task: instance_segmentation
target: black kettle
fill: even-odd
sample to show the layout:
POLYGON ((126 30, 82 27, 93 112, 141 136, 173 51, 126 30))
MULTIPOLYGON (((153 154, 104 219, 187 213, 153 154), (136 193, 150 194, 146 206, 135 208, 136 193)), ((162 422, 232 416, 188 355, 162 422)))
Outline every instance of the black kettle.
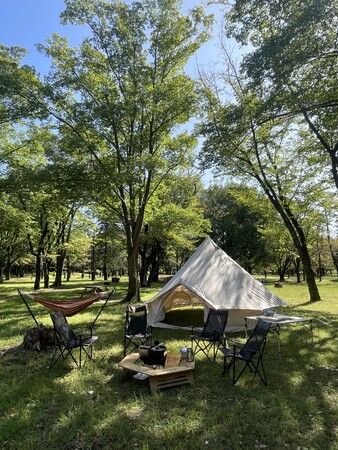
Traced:
POLYGON ((155 345, 150 348, 149 351, 149 364, 152 365, 159 365, 163 366, 165 365, 166 353, 166 346, 155 341, 154 343, 155 345))
POLYGON ((146 346, 140 346, 139 348, 139 352, 140 358, 144 363, 144 364, 153 366, 154 365, 158 366, 159 365, 164 366, 166 357, 166 347, 161 343, 160 345, 159 341, 155 341, 154 346, 150 347, 146 346))

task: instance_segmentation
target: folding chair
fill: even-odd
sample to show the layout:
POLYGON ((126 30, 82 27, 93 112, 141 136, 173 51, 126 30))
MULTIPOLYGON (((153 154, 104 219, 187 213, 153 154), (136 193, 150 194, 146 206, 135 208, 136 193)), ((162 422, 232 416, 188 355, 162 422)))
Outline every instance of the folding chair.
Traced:
POLYGON ((151 328, 147 324, 147 310, 145 305, 136 307, 132 306, 126 306, 125 334, 124 337, 124 357, 127 353, 127 349, 129 349, 128 353, 131 353, 141 345, 150 345, 152 337, 151 328))
POLYGON ((233 368, 232 382, 234 386, 247 367, 249 368, 254 375, 258 374, 264 385, 267 385, 267 381, 263 364, 263 358, 267 337, 271 324, 269 322, 259 319, 251 335, 243 345, 236 343, 231 344, 232 349, 226 348, 220 348, 220 350, 224 356, 224 366, 222 375, 228 374, 230 379, 230 369, 233 368), (244 364, 242 369, 237 376, 236 374, 236 362, 240 362, 244 364), (227 361, 228 357, 230 360, 229 364, 227 361))
POLYGON ((194 329, 192 326, 192 333, 190 337, 191 341, 191 345, 193 349, 195 355, 201 351, 203 352, 210 362, 212 362, 209 356, 209 353, 212 347, 213 349, 213 361, 215 361, 217 354, 219 348, 221 344, 224 345, 224 340, 226 339, 224 335, 224 331, 227 323, 228 315, 228 310, 218 310, 210 309, 203 329, 199 335, 194 335, 194 329))
POLYGON ((85 352, 85 362, 87 358, 92 359, 92 344, 99 338, 92 335, 92 328, 90 328, 90 337, 84 337, 80 334, 76 334, 69 325, 63 311, 58 311, 51 313, 52 322, 53 321, 56 344, 50 365, 50 369, 55 365, 60 358, 65 359, 69 356, 72 358, 78 368, 81 369, 82 365, 82 352, 85 352), (76 359, 74 350, 79 349, 79 360, 76 359))

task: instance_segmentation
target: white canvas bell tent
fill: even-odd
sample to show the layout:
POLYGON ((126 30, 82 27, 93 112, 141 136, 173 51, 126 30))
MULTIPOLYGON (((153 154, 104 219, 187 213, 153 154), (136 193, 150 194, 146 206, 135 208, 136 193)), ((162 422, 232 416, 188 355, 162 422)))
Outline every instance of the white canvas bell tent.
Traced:
MULTIPOLYGON (((229 310, 229 314, 226 331, 239 331, 245 329, 245 316, 261 315, 265 309, 274 308, 280 313, 286 303, 270 291, 262 284, 255 279, 231 258, 208 237, 200 245, 189 259, 165 286, 152 298, 147 302, 148 312, 148 324, 155 327, 176 328, 164 322, 166 313, 176 307, 204 305, 204 320, 206 320, 210 307, 217 310, 229 310)), ((186 323, 187 327, 192 324, 186 323)))

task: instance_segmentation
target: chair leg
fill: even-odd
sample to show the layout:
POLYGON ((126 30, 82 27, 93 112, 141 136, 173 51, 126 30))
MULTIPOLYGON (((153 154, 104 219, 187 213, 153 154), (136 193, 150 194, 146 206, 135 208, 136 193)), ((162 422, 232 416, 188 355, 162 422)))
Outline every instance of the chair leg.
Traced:
POLYGON ((214 359, 213 359, 215 362, 217 355, 221 342, 219 341, 217 341, 217 346, 215 341, 214 343, 214 359))
POLYGON ((84 351, 85 355, 85 359, 83 363, 83 366, 81 367, 84 367, 87 360, 88 359, 92 360, 93 359, 92 356, 92 345, 87 345, 89 346, 83 346, 82 349, 84 351), (86 348, 89 347, 88 349, 86 348))
MULTIPOLYGON (((207 345, 202 339, 202 343, 198 342, 195 339, 195 348, 193 351, 195 356, 201 351, 202 351, 209 361, 212 362, 215 360, 215 349, 214 352, 213 359, 210 358, 209 355, 211 348, 214 344, 213 341, 207 343, 207 345)), ((192 344, 192 348, 194 348, 193 346, 192 344)))
POLYGON ((246 361, 245 364, 241 371, 240 372, 237 376, 236 378, 235 371, 235 365, 234 363, 233 379, 233 385, 235 385, 245 370, 248 366, 248 363, 246 361))
POLYGON ((72 353, 69 349, 65 348, 64 349, 60 348, 56 348, 54 351, 52 358, 52 360, 49 367, 51 369, 59 360, 61 357, 64 361, 66 359, 68 355, 70 356, 76 365, 80 370, 81 366, 81 355, 80 358, 80 366, 79 364, 74 357, 72 353), (56 359, 55 357, 56 355, 58 351, 60 352, 56 359))
POLYGON ((254 378, 257 373, 265 386, 267 386, 267 381, 262 357, 261 356, 258 360, 256 366, 251 360, 251 365, 253 366, 254 370, 250 367, 250 368, 254 374, 253 377, 254 378), (259 364, 261 367, 261 373, 259 370, 259 364))
POLYGON ((236 357, 234 356, 231 357, 231 360, 229 364, 227 362, 227 357, 224 356, 224 363, 222 375, 223 377, 227 372, 228 376, 228 377, 230 381, 230 371, 232 367, 232 382, 233 386, 235 385, 247 366, 246 362, 244 366, 238 375, 236 377, 236 357))
POLYGON ((232 365, 233 367, 234 362, 234 358, 231 358, 231 360, 229 364, 227 361, 227 357, 224 357, 223 371, 221 375, 221 376, 225 376, 225 374, 227 374, 230 382, 230 372, 232 365))
POLYGON ((58 347, 55 347, 51 362, 49 366, 49 369, 51 369, 57 362, 62 356, 62 353, 58 347), (59 354, 56 359, 56 356, 58 351, 59 351, 59 354))

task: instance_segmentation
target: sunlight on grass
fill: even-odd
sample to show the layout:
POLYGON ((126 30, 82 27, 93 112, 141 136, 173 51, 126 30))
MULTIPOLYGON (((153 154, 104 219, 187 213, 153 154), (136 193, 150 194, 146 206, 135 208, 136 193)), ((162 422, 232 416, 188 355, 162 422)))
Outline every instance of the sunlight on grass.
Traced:
MULTIPOLYGON (((333 450, 338 447, 338 335, 338 284, 335 278, 323 280, 319 285, 322 301, 311 304, 308 300, 308 292, 305 284, 298 285, 290 278, 277 290, 272 280, 266 287, 288 302, 285 313, 314 318, 314 344, 308 330, 283 328, 280 336, 282 355, 278 357, 276 335, 271 335, 268 340, 264 361, 268 382, 267 388, 247 372, 233 388, 226 377, 221 377, 223 362, 219 355, 215 363, 209 363, 203 355, 197 355, 193 387, 183 386, 165 390, 154 395, 150 394, 148 382, 139 382, 132 378, 124 381, 118 364, 123 356, 123 334, 126 305, 118 303, 126 293, 128 279, 124 278, 116 285, 116 299, 107 305, 97 323, 95 334, 99 337, 94 349, 94 361, 87 363, 82 371, 76 370, 71 360, 60 361, 52 370, 47 369, 52 355, 47 352, 8 353, 1 356, 0 373, 0 435, 3 448, 10 449, 138 449, 160 450, 231 449, 323 449, 333 450)), ((15 279, 0 285, 0 350, 9 349, 20 344, 26 331, 35 324, 17 293, 17 288, 33 292, 33 279, 15 279)), ((178 351, 184 345, 190 345, 189 332, 180 330, 153 329, 153 337, 165 343, 169 351, 178 351)), ((42 290, 43 296, 52 299, 77 298, 89 281, 76 276, 60 290, 42 290)), ((68 320, 72 325, 81 329, 93 321, 100 307, 98 302, 68 320)), ((203 320, 203 310, 184 310, 168 315, 171 321, 185 323, 203 320)), ((33 301, 30 305, 39 322, 51 326, 49 311, 33 301)), ((160 282, 151 288, 142 289, 142 301, 149 299, 164 285, 160 282)), ((242 333, 237 336, 243 341, 244 337, 242 333)))

